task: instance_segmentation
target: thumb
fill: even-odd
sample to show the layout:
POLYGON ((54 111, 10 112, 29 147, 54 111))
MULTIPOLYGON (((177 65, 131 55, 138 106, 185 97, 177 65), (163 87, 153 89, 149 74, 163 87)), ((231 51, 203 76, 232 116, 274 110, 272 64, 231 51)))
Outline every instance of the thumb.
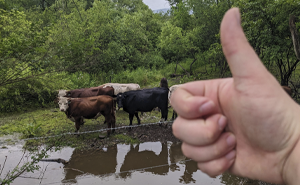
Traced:
POLYGON ((246 82, 245 79, 249 80, 253 82, 258 82, 257 80, 261 81, 261 80, 266 78, 269 74, 252 47, 249 44, 241 26, 240 13, 238 8, 232 8, 226 12, 221 23, 220 33, 221 35, 221 40, 223 51, 228 63, 233 76, 235 85, 246 82))

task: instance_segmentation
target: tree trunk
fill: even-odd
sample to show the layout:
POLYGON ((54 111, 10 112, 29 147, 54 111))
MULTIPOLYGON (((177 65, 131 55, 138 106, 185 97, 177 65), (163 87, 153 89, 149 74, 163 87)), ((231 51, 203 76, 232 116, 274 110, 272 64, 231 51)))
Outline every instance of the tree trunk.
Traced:
POLYGON ((196 61, 197 59, 195 57, 193 61, 190 65, 190 74, 193 75, 192 70, 192 66, 196 61))
POLYGON ((292 37, 294 48, 295 53, 298 60, 300 60, 300 46, 299 41, 298 32, 296 28, 295 21, 296 17, 294 15, 290 15, 289 24, 290 29, 292 37))

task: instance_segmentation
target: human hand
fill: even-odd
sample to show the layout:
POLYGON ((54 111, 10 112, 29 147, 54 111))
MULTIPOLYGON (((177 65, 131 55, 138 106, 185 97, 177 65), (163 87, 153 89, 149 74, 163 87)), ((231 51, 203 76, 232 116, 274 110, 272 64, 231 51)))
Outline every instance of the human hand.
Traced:
POLYGON ((300 132, 300 107, 286 94, 272 74, 268 72, 246 39, 240 24, 240 16, 238 8, 233 8, 226 13, 221 24, 221 40, 224 53, 230 67, 233 78, 220 79, 190 82, 180 87, 172 94, 171 101, 172 106, 177 112, 179 116, 173 124, 173 132, 175 136, 183 141, 182 148, 184 155, 196 161, 200 170, 211 176, 216 176, 226 171, 242 176, 274 183, 295 183, 295 172, 299 177, 298 166, 293 163, 300 154, 300 147, 298 143, 300 132))

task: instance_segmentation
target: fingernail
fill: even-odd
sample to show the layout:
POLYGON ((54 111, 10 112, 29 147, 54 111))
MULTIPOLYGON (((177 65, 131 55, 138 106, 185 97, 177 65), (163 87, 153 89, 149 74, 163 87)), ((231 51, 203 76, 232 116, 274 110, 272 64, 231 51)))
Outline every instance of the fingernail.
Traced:
POLYGON ((230 152, 225 156, 226 158, 226 159, 230 160, 234 159, 236 155, 236 151, 234 150, 230 152))
POLYGON ((212 110, 214 106, 214 103, 211 101, 209 101, 204 104, 199 108, 199 112, 203 114, 208 112, 212 110))
POLYGON ((222 131, 224 129, 227 122, 227 120, 225 116, 221 116, 218 121, 218 123, 220 131, 222 131))
POLYGON ((236 141, 235 136, 232 134, 231 134, 227 137, 226 141, 228 145, 228 146, 232 146, 235 145, 236 141))

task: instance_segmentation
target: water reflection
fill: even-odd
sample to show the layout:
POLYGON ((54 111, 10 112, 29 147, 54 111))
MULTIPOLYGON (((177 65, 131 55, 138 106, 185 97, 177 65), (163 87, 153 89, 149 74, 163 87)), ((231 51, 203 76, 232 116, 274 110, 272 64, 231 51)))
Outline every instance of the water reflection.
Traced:
POLYGON ((127 172, 130 170, 139 169, 145 169, 142 171, 150 172, 157 175, 163 175, 167 174, 169 170, 168 159, 168 149, 166 144, 162 144, 162 148, 160 153, 157 156, 155 152, 147 150, 145 151, 139 151, 139 143, 135 148, 132 144, 130 147, 130 151, 126 154, 123 165, 122 166, 120 170, 120 175, 123 179, 124 178, 131 176, 131 172, 127 172), (148 168, 153 166, 160 166, 162 167, 152 168, 148 168))
POLYGON ((168 175, 169 172, 182 171, 183 173, 178 178, 179 183, 189 184, 188 183, 197 182, 193 177, 194 172, 198 170, 195 162, 191 161, 186 161, 186 157, 181 153, 181 144, 154 142, 156 143, 145 143, 133 145, 120 145, 108 147, 107 150, 89 151, 82 151, 75 149, 72 154, 68 164, 64 166, 65 177, 62 182, 77 183, 77 178, 89 175, 99 176, 99 177, 116 175, 114 177, 124 179, 131 178, 132 174, 139 170, 142 174, 147 172, 156 175, 168 175), (182 168, 183 165, 184 171, 182 168))
POLYGON ((99 150, 93 151, 87 150, 89 151, 82 151, 75 149, 72 154, 69 163, 64 167, 65 175, 64 181, 67 180, 74 179, 74 183, 78 182, 75 180, 77 176, 80 176, 84 174, 90 174, 98 176, 99 175, 103 175, 107 174, 114 173, 116 172, 117 160, 116 158, 118 150, 117 151, 117 146, 113 146, 108 148, 107 147, 107 151, 99 150))
MULTIPOLYGON (((84 151, 70 148, 66 148, 60 151, 49 153, 51 159, 62 158, 70 162, 66 165, 59 163, 40 162, 41 170, 33 173, 27 173, 23 174, 24 178, 18 178, 11 184, 15 185, 47 184, 92 184, 121 185, 126 185, 143 184, 147 185, 160 184, 170 184, 175 185, 197 183, 197 185, 213 185, 228 184, 221 181, 220 177, 215 178, 211 178, 197 169, 196 163, 187 159, 181 152, 181 144, 153 142, 131 145, 120 144, 103 149, 84 151)), ((9 165, 16 166, 19 161, 13 159, 17 158, 22 155, 22 150, 13 155, 10 154, 5 171, 10 170, 9 165)), ((6 155, 8 155, 7 150, 0 150, 0 160, 4 161, 6 155)))
POLYGON ((171 165, 170 166, 170 170, 173 171, 179 170, 179 166, 176 164, 179 162, 185 160, 185 156, 183 154, 181 150, 181 144, 176 144, 172 143, 169 150, 170 161, 171 165))
POLYGON ((193 161, 186 161, 185 163, 185 167, 184 174, 179 178, 179 182, 181 183, 188 184, 192 182, 195 183, 196 181, 193 177, 193 173, 197 171, 198 170, 197 163, 193 161))

